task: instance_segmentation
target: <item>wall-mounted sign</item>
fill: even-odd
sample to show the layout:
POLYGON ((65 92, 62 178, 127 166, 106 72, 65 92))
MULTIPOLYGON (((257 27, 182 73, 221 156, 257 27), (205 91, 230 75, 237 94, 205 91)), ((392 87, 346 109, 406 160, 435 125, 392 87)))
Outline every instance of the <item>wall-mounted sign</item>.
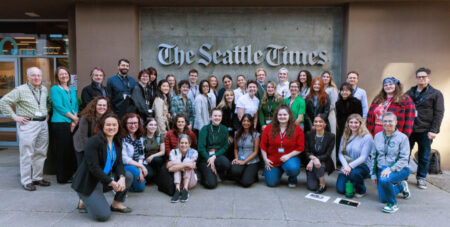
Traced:
POLYGON ((264 50, 252 48, 252 45, 240 46, 236 46, 232 49, 220 50, 214 50, 212 45, 207 43, 202 44, 195 53, 193 49, 184 50, 177 45, 167 44, 164 43, 159 45, 158 60, 160 64, 165 66, 176 65, 180 67, 185 64, 190 65, 196 62, 205 67, 211 64, 216 65, 258 65, 265 62, 270 66, 275 67, 285 65, 298 66, 305 65, 323 65, 328 61, 327 50, 314 50, 310 51, 300 50, 289 50, 287 46, 272 44, 267 45, 264 50))

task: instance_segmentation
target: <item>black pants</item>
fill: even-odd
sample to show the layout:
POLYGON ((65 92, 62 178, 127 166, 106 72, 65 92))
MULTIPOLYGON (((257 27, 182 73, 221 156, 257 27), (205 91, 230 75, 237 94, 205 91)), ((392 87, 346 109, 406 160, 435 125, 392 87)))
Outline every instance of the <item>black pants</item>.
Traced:
POLYGON ((53 146, 54 152, 57 156, 56 171, 57 183, 66 183, 72 176, 76 172, 77 165, 73 143, 73 137, 70 131, 70 123, 61 123, 52 123, 52 128, 53 146))
POLYGON ((160 169, 159 172, 156 177, 156 181, 155 179, 159 191, 171 196, 175 193, 175 186, 174 182, 173 173, 170 173, 167 168, 165 164, 163 164, 160 169))
POLYGON ((152 159, 151 163, 150 163, 146 165, 145 166, 148 172, 147 176, 145 178, 147 182, 148 183, 153 180, 154 181, 157 177, 159 173, 162 166, 164 165, 165 161, 163 157, 156 157, 152 159))
POLYGON ((75 154, 77 163, 77 167, 78 167, 80 166, 82 161, 83 161, 84 155, 84 151, 79 152, 75 151, 75 154))
MULTIPOLYGON (((217 178, 213 171, 212 171, 210 167, 207 166, 207 161, 205 160, 201 160, 198 164, 198 168, 201 175, 201 183, 205 188, 209 189, 213 189, 218 186, 217 185, 217 178)), ((231 164, 229 160, 223 155, 217 157, 214 163, 218 174, 221 179, 225 179, 231 166, 231 164)))
POLYGON ((318 189, 319 187, 319 179, 325 175, 325 166, 323 162, 321 162, 321 166, 322 167, 318 168, 313 167, 312 171, 306 171, 307 179, 307 188, 310 190, 314 191, 318 189))
POLYGON ((237 182, 244 187, 249 187, 254 183, 255 183, 257 179, 257 175, 259 167, 259 163, 253 163, 255 164, 243 165, 237 165, 235 164, 231 165, 231 170, 230 170, 232 178, 237 182))

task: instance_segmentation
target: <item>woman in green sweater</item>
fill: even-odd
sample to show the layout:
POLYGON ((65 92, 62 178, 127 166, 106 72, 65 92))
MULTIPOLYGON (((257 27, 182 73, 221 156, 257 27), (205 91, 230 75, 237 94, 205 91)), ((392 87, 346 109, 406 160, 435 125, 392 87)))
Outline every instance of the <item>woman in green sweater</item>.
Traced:
POLYGON ((276 85, 273 81, 269 81, 266 86, 266 90, 262 99, 261 98, 260 106, 258 112, 258 119, 261 126, 261 131, 270 123, 271 123, 272 118, 276 108, 281 104, 282 104, 284 100, 283 99, 276 91, 276 85))
POLYGON ((293 113, 295 121, 295 124, 299 126, 303 129, 304 129, 303 122, 303 117, 305 113, 305 100, 299 95, 300 87, 300 82, 296 80, 289 82, 289 87, 291 94, 291 96, 285 99, 285 104, 289 106, 293 113))
POLYGON ((210 115, 211 123, 202 127, 199 134, 198 145, 198 150, 200 157, 198 164, 198 168, 201 175, 201 184, 208 189, 214 189, 217 185, 217 174, 222 179, 226 178, 227 173, 231 166, 231 164, 225 154, 229 147, 228 136, 228 130, 226 126, 220 124, 222 117, 222 110, 219 108, 212 108, 210 115))

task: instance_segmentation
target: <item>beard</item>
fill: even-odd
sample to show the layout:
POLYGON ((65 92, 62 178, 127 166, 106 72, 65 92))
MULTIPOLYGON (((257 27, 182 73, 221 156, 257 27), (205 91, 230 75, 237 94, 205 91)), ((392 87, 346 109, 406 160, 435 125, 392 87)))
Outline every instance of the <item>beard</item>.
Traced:
POLYGON ((126 75, 128 73, 128 69, 119 69, 119 70, 122 75, 126 75))

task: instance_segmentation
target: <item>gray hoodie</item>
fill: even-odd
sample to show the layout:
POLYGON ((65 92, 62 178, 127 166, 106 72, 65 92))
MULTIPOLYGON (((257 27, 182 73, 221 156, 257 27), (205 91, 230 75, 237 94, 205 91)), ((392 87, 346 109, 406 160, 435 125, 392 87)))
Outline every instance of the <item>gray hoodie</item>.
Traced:
POLYGON ((380 169, 385 166, 393 172, 399 171, 408 166, 409 157, 410 153, 410 149, 408 137, 403 133, 396 130, 389 138, 385 135, 384 131, 377 133, 374 138, 374 145, 371 152, 372 162, 371 175, 371 179, 377 179, 377 168, 380 169))

